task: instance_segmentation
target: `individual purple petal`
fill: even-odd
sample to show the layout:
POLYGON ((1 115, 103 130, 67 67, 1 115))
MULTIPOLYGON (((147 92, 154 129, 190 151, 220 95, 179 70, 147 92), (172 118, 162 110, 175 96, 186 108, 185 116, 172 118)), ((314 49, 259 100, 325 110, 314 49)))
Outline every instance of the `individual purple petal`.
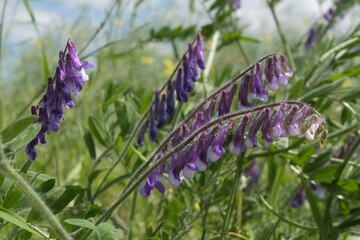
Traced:
POLYGON ((160 105, 158 115, 158 119, 157 128, 160 129, 165 125, 167 116, 166 113, 166 94, 162 94, 160 102, 160 105))
POLYGON ((317 195, 319 199, 324 199, 325 196, 324 189, 317 185, 314 181, 310 181, 310 187, 313 192, 317 195))
POLYGON ((167 83, 167 89, 166 110, 167 114, 172 115, 174 114, 175 108, 174 92, 174 88, 173 83, 170 79, 167 83))
POLYGON ((146 120, 143 124, 139 131, 139 132, 137 137, 136 146, 141 147, 139 146, 143 146, 143 139, 146 132, 148 128, 149 124, 149 120, 146 120))
POLYGON ((267 102, 268 100, 268 92, 263 88, 262 81, 262 70, 261 63, 259 62, 257 62, 252 71, 252 73, 250 81, 250 86, 251 94, 252 98, 257 99, 263 102, 267 102))
POLYGON ((204 113, 201 111, 200 110, 197 114, 197 117, 195 121, 193 122, 191 127, 192 131, 196 131, 198 129, 202 126, 204 125, 205 121, 204 113))
POLYGON ((288 84, 288 78, 282 74, 281 64, 279 59, 278 55, 274 55, 273 58, 275 73, 276 79, 277 77, 277 83, 278 81, 279 85, 284 86, 288 84))
POLYGON ((205 70, 204 58, 202 44, 202 37, 200 33, 198 33, 197 36, 196 44, 195 49, 197 63, 198 67, 202 70, 205 70))
POLYGON ((263 123, 265 115, 264 111, 258 114, 258 115, 250 127, 248 134, 245 140, 245 147, 249 149, 255 146, 257 146, 257 138, 256 136, 257 132, 260 128, 263 123))
POLYGON ((215 162, 225 153, 225 149, 223 146, 224 142, 225 144, 226 136, 230 130, 231 130, 234 125, 234 121, 229 121, 229 123, 225 126, 221 126, 222 129, 220 131, 213 141, 207 152, 207 156, 210 161, 211 162, 215 162))
POLYGON ((300 135, 299 126, 303 121, 306 117, 310 110, 311 109, 307 106, 304 106, 299 112, 296 116, 292 123, 291 124, 289 128, 289 135, 292 136, 298 136, 300 135))
POLYGON ((244 174, 247 178, 248 179, 247 184, 244 190, 242 191, 247 191, 253 186, 258 184, 259 176, 259 167, 256 161, 252 161, 249 166, 245 168, 243 172, 244 174))
POLYGON ((287 104, 283 103, 282 103, 278 112, 276 112, 276 114, 273 120, 273 121, 270 134, 271 138, 276 141, 280 139, 280 138, 285 132, 281 125, 284 117, 287 106, 287 104))
POLYGON ((252 106, 248 101, 247 97, 248 93, 248 89, 251 78, 251 76, 247 74, 245 74, 240 85, 240 89, 238 93, 238 99, 239 107, 240 109, 245 108, 249 108, 252 106))
POLYGON ((268 108, 266 108, 265 111, 264 121, 262 125, 262 136, 263 146, 266 148, 268 148, 273 140, 270 135, 271 120, 270 117, 270 109, 268 108))
POLYGON ((28 156, 30 161, 35 161, 35 160, 37 156, 36 150, 35 147, 38 143, 38 139, 37 137, 35 138, 26 146, 25 151, 27 155, 28 156))
POLYGON ((208 133, 204 132, 202 132, 199 138, 199 144, 198 155, 194 163, 199 171, 205 171, 210 161, 208 160, 207 155, 207 151, 214 138, 214 135, 212 134, 209 135, 208 133))
POLYGON ((287 60, 285 56, 286 55, 280 55, 280 59, 282 71, 284 76, 289 78, 293 76, 293 71, 289 68, 287 60))
POLYGON ((165 171, 165 164, 162 164, 157 168, 153 170, 154 171, 150 173, 146 180, 144 184, 141 188, 140 190, 140 194, 145 198, 149 197, 155 188, 161 193, 164 193, 165 189, 165 188, 162 182, 163 182, 163 174, 165 171))
POLYGON ((229 146, 229 150, 233 155, 237 156, 241 153, 239 152, 245 152, 246 148, 243 145, 244 136, 246 127, 250 119, 251 118, 247 115, 245 115, 242 120, 237 129, 235 132, 234 136, 229 146))
POLYGON ((290 113, 287 114, 284 121, 283 120, 283 125, 282 125, 284 130, 283 134, 280 136, 283 137, 289 136, 290 126, 295 118, 299 110, 298 106, 294 105, 290 113))
POLYGON ((305 192, 303 188, 301 188, 296 194, 290 203, 290 206, 294 208, 304 205, 306 198, 305 192))
POLYGON ((274 74, 275 74, 275 66, 273 60, 273 58, 269 57, 268 59, 267 57, 265 71, 265 76, 267 80, 268 84, 268 86, 271 90, 275 91, 278 89, 278 85, 279 85, 276 78, 274 74))
POLYGON ((212 115, 216 105, 216 100, 217 99, 213 98, 210 103, 208 107, 208 108, 205 109, 204 116, 204 124, 206 124, 210 122, 212 115))
MULTIPOLYGON (((189 74, 188 77, 193 81, 191 82, 196 82, 199 78, 199 76, 196 64, 196 58, 195 54, 196 54, 194 51, 193 46, 190 42, 189 46, 189 50, 188 55, 189 53, 188 64, 189 71, 188 74, 189 74)), ((190 83, 191 86, 194 83, 190 83)), ((191 92, 191 89, 190 90, 191 92)))
POLYGON ((175 87, 177 95, 177 99, 180 103, 187 102, 188 100, 187 92, 184 90, 183 85, 183 69, 181 68, 179 68, 177 73, 177 77, 175 83, 175 87))
POLYGON ((192 91, 192 83, 190 78, 190 74, 189 61, 186 55, 184 55, 182 60, 183 72, 183 85, 182 87, 185 92, 188 93, 192 91))
POLYGON ((235 85, 234 83, 231 89, 227 94, 226 109, 225 108, 227 114, 228 112, 229 114, 231 107, 232 101, 236 91, 237 87, 236 83, 235 85))
POLYGON ((218 111, 218 115, 219 117, 226 114, 227 113, 226 110, 226 105, 228 100, 228 96, 227 91, 226 89, 222 91, 221 97, 219 103, 218 111))
POLYGON ((157 126, 156 116, 155 107, 153 104, 150 109, 150 139, 152 142, 156 142, 157 140, 157 129, 156 124, 157 126))

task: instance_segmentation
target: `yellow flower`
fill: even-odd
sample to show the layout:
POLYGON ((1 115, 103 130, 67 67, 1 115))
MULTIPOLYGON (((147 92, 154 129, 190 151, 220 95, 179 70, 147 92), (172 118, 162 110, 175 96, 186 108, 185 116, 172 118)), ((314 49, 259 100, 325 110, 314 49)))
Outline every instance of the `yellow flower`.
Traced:
POLYGON ((142 58, 141 56, 141 63, 148 65, 154 64, 153 63, 154 61, 152 57, 147 56, 143 56, 142 58))
POLYGON ((175 67, 173 62, 171 62, 173 61, 169 59, 165 59, 164 58, 163 63, 165 66, 163 73, 163 74, 167 76, 171 75, 174 70, 175 67))

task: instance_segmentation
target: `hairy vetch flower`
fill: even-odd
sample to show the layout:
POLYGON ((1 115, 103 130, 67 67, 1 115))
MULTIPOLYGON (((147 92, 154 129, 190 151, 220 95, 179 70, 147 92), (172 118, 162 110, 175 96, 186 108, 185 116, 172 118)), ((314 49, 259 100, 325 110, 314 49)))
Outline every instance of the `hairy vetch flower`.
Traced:
POLYGON ((59 130, 60 120, 64 118, 63 106, 70 109, 74 107, 75 105, 72 99, 73 95, 77 95, 81 92, 83 84, 87 82, 89 78, 85 71, 85 69, 94 67, 93 65, 85 61, 81 62, 79 59, 73 42, 68 41, 65 52, 61 51, 59 53, 59 60, 57 69, 54 77, 48 79, 47 90, 45 94, 37 105, 31 107, 31 113, 38 117, 37 122, 41 123, 41 129, 37 137, 30 142, 26 147, 25 151, 31 161, 36 160, 36 151, 35 146, 39 143, 42 145, 46 143, 45 138, 45 133, 50 134, 51 131, 56 132, 59 130))

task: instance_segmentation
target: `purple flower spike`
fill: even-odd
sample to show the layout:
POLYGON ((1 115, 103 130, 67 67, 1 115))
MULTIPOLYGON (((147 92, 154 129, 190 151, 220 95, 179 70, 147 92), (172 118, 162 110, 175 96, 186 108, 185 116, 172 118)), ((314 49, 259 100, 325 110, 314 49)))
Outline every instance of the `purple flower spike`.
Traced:
POLYGON ((167 84, 167 92, 166 107, 166 111, 169 115, 173 115, 175 110, 174 90, 173 82, 170 79, 167 84))
POLYGON ((293 76, 293 71, 289 68, 287 60, 285 56, 286 55, 280 55, 280 59, 281 65, 282 70, 285 77, 289 77, 288 78, 293 76))
POLYGON ((249 130, 249 132, 245 140, 245 145, 247 149, 249 149, 255 146, 257 146, 257 139, 256 134, 257 132, 260 128, 263 123, 264 117, 265 117, 265 113, 263 112, 261 113, 260 113, 254 121, 249 130))
POLYGON ((156 119, 155 106, 153 105, 150 109, 150 139, 152 142, 156 142, 157 140, 157 126, 156 128, 157 123, 156 119))
POLYGON ((226 113, 226 114, 230 112, 232 101, 236 91, 237 87, 237 86, 238 85, 234 84, 231 89, 227 94, 227 97, 225 103, 225 109, 224 109, 226 113))
POLYGON ((163 194, 165 192, 165 188, 163 184, 163 174, 165 171, 165 164, 161 165, 157 168, 151 173, 150 174, 146 180, 146 181, 140 190, 140 195, 141 193, 142 197, 146 198, 150 196, 155 188, 161 193, 163 194))
POLYGON ((143 146, 143 139, 149 125, 149 120, 146 120, 140 129, 138 135, 136 143, 136 146, 141 147, 139 146, 143 146))
POLYGON ((306 117, 310 110, 311 109, 307 106, 304 106, 299 112, 296 116, 294 120, 291 124, 289 128, 289 135, 292 136, 298 136, 300 135, 299 126, 303 121, 306 117))
POLYGON ((166 113, 166 95, 164 94, 162 94, 160 104, 158 115, 158 121, 157 128, 160 129, 165 125, 167 116, 166 113))
POLYGON ((276 78, 275 77, 274 73, 275 71, 275 66, 272 58, 270 57, 271 58, 267 58, 265 70, 265 76, 267 80, 268 84, 268 86, 272 91, 276 91, 278 89, 278 85, 279 85, 276 78))
POLYGON ((197 39, 195 49, 197 63, 198 67, 202 70, 205 70, 204 56, 203 54, 202 41, 202 37, 200 33, 197 34, 197 39))
POLYGON ((250 86, 251 94, 252 98, 257 99, 263 102, 267 102, 268 100, 268 92, 263 88, 262 81, 262 67, 260 62, 257 62, 253 69, 251 78, 250 82, 250 86))
POLYGON ((210 161, 210 162, 214 162, 218 161, 221 156, 225 153, 225 148, 224 150, 223 144, 225 143, 226 137, 226 136, 230 130, 231 130, 234 125, 235 122, 230 120, 227 126, 222 126, 222 128, 219 133, 215 138, 208 150, 207 152, 207 156, 210 161))
POLYGON ((238 156, 241 152, 245 152, 246 148, 243 145, 244 136, 246 127, 250 119, 251 118, 247 115, 245 115, 242 120, 234 135, 233 139, 230 144, 229 146, 229 150, 233 155, 238 156))
POLYGON ((183 69, 181 68, 178 69, 177 77, 175 83, 175 87, 177 95, 177 99, 180 103, 187 102, 188 100, 187 92, 183 89, 183 69))
POLYGON ((184 178, 183 173, 183 171, 182 171, 185 166, 186 162, 186 160, 189 154, 189 150, 186 150, 178 154, 174 154, 172 158, 170 160, 170 166, 167 171, 169 175, 168 180, 170 184, 174 187, 178 187, 181 182, 182 182, 184 178))
POLYGON ((288 83, 288 78, 282 74, 281 64, 279 59, 278 55, 274 55, 273 58, 275 71, 275 75, 277 79, 277 82, 282 86, 286 86, 288 83))
POLYGON ((270 135, 272 139, 276 141, 280 139, 280 138, 285 132, 285 131, 281 126, 282 121, 285 115, 286 107, 287 109, 287 104, 283 103, 282 103, 278 112, 277 111, 273 121, 270 135))
POLYGON ((216 99, 214 99, 216 98, 212 99, 207 109, 205 109, 204 116, 205 120, 204 118, 204 124, 206 124, 210 122, 212 115, 216 105, 216 99))
POLYGON ((31 107, 31 114, 37 116, 37 122, 41 123, 41 129, 37 137, 32 140, 27 146, 25 150, 30 160, 34 161, 36 157, 36 151, 35 146, 39 143, 43 145, 46 143, 45 134, 50 134, 52 130, 54 132, 59 131, 60 121, 64 116, 63 105, 71 110, 75 105, 72 99, 73 95, 77 95, 81 92, 83 84, 87 82, 89 78, 85 71, 85 69, 93 67, 93 65, 87 62, 81 62, 77 55, 75 47, 73 42, 68 42, 66 47, 68 52, 65 56, 63 51, 59 51, 59 59, 54 78, 49 77, 48 79, 47 90, 45 94, 37 105, 31 107))
POLYGON ((254 161, 252 161, 249 166, 244 169, 244 175, 248 178, 247 185, 243 191, 247 191, 253 186, 258 184, 259 176, 259 168, 258 164, 254 161))
POLYGON ((306 196, 303 188, 301 188, 297 193, 293 199, 290 204, 290 206, 294 208, 304 205, 304 204, 306 200, 306 196))
POLYGON ((270 135, 270 127, 271 123, 270 114, 270 109, 268 108, 266 108, 265 111, 264 121, 262 125, 262 136, 263 146, 266 148, 268 148, 273 140, 270 135))
POLYGON ((247 74, 245 74, 243 78, 241 83, 239 92, 238 93, 238 97, 239 107, 240 109, 245 108, 249 108, 253 106, 248 102, 247 96, 248 94, 248 88, 251 78, 251 76, 247 74))

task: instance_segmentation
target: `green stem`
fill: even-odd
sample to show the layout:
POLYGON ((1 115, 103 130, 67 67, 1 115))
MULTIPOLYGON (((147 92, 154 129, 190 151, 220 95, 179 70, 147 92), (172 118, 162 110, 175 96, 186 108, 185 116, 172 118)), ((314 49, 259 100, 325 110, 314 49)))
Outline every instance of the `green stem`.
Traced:
POLYGON ((232 217, 232 212, 234 208, 236 196, 237 194, 241 178, 242 171, 243 165, 244 154, 243 154, 238 158, 237 163, 237 167, 235 175, 235 180, 232 187, 231 194, 231 195, 228 206, 227 207, 227 211, 225 216, 225 220, 223 224, 221 234, 220 239, 224 239, 225 236, 229 226, 231 215, 232 217))
POLYGON ((32 205, 38 212, 42 214, 42 216, 47 222, 59 237, 64 240, 72 240, 72 238, 64 228, 51 211, 45 204, 31 187, 9 164, 4 162, 6 160, 2 158, 0 164, 0 173, 11 180, 19 189, 30 201, 32 205))
POLYGON ((290 48, 288 44, 284 33, 282 29, 276 14, 275 11, 274 6, 275 8, 274 4, 273 4, 268 1, 268 5, 270 9, 271 13, 276 25, 277 30, 279 34, 280 38, 285 50, 287 57, 289 60, 289 64, 291 69, 295 72, 296 70, 295 64, 290 48))

